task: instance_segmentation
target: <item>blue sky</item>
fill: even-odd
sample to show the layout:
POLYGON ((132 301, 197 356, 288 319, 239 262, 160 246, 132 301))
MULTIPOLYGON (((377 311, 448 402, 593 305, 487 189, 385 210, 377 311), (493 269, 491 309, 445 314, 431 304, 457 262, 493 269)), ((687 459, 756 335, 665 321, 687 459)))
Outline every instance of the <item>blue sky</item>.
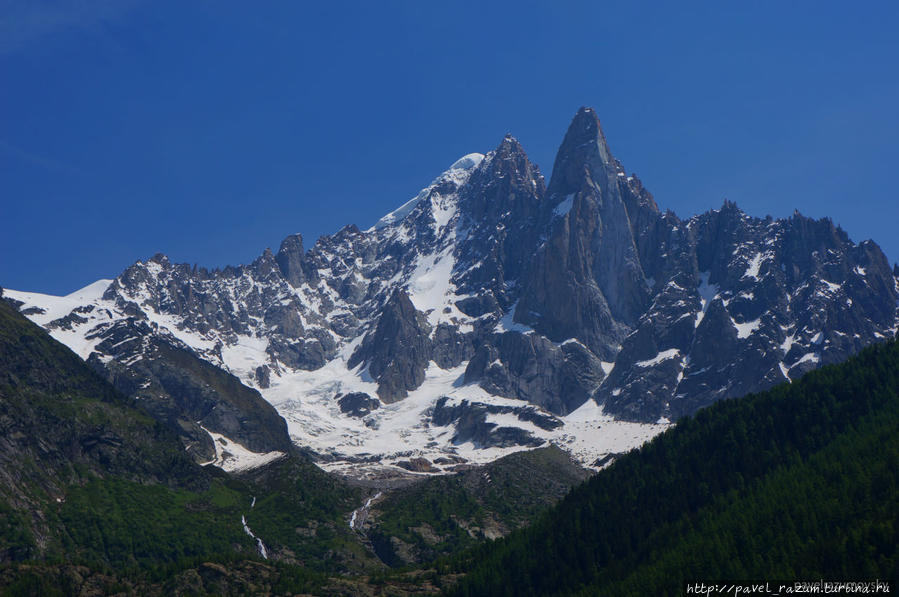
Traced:
POLYGON ((492 150, 507 132, 514 134, 546 175, 570 119, 581 104, 596 107, 614 154, 651 189, 658 203, 684 217, 719 206, 726 196, 752 215, 788 216, 795 209, 815 217, 830 216, 857 241, 873 237, 893 261, 899 260, 899 198, 894 183, 899 154, 899 3, 763 2, 654 3, 626 2, 275 2, 92 0, 0 2, 0 286, 64 295, 98 278, 113 277, 134 261, 162 251, 173 259, 211 267, 249 262, 290 233, 302 232, 307 245, 351 222, 365 228, 409 198, 462 154, 492 150))

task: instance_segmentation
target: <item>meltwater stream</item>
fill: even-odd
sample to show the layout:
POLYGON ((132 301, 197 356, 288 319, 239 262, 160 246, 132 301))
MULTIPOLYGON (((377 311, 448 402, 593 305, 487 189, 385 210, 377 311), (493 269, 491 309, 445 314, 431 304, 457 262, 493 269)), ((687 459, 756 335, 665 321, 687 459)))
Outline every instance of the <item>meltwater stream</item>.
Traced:
POLYGON ((382 495, 382 491, 378 493, 368 499, 363 506, 353 511, 349 523, 350 529, 357 530, 362 528, 367 518, 372 501, 376 499, 382 495))
MULTIPOLYGON (((249 527, 245 519, 245 515, 242 515, 241 520, 245 533, 255 540, 257 543, 258 550, 260 554, 264 559, 268 560, 267 552, 266 548, 261 539, 256 536, 249 527)), ((251 505, 250 510, 254 507, 256 502, 256 498, 254 495, 251 505)))

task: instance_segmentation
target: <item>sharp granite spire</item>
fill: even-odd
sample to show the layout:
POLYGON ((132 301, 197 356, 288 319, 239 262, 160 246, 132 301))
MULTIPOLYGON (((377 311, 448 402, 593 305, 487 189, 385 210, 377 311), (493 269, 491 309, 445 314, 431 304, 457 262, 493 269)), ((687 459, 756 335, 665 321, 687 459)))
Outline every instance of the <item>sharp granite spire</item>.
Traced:
POLYGON ((635 446, 673 420, 721 398, 738 396, 793 379, 818 366, 843 360, 864 346, 896 334, 899 268, 893 269, 874 242, 855 244, 829 220, 755 218, 731 204, 685 220, 658 208, 651 194, 613 157, 594 109, 580 108, 563 137, 548 185, 519 142, 509 134, 490 153, 465 155, 412 198, 365 231, 351 225, 304 248, 299 234, 286 238, 275 255, 267 251, 251 265, 209 271, 172 263, 162 255, 136 263, 95 293, 61 298, 6 290, 24 312, 164 421, 186 421, 185 442, 212 447, 209 433, 220 434, 250 450, 282 450, 286 431, 265 435, 274 411, 258 408, 261 397, 288 421, 290 439, 322 456, 322 466, 340 470, 384 470, 413 454, 435 461, 483 462, 514 450, 551 441, 570 448, 584 464, 635 446), (187 382, 195 402, 183 402, 187 382))

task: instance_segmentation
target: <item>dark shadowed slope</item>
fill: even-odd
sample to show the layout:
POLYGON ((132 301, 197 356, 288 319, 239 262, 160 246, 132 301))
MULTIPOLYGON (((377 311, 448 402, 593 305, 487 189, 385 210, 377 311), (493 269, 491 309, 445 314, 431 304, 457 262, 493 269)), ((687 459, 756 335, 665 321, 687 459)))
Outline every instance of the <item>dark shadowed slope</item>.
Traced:
POLYGON ((175 433, 141 409, 140 404, 116 391, 76 355, 0 300, 0 537, 0 593, 29 594, 60 587, 63 594, 100 587, 121 586, 162 595, 182 585, 217 595, 218 587, 270 588, 281 582, 298 591, 318 576, 305 568, 336 572, 359 570, 373 560, 345 524, 347 513, 361 497, 360 492, 323 472, 299 454, 291 454, 246 478, 231 477, 217 468, 196 465, 175 433), (195 584, 192 579, 203 562, 236 562, 237 574, 195 584), (260 570, 244 560, 263 560, 258 544, 245 532, 242 516, 266 543, 268 555, 280 561, 260 570), (317 533, 302 534, 300 528, 317 529, 317 533))
POLYGON ((800 381, 741 399, 722 401, 686 419, 642 449, 624 457, 574 491, 532 527, 479 550, 457 563, 471 571, 453 595, 679 595, 683 579, 812 578, 899 578, 899 362, 899 344, 894 340, 868 348, 847 362, 810 373, 800 381))

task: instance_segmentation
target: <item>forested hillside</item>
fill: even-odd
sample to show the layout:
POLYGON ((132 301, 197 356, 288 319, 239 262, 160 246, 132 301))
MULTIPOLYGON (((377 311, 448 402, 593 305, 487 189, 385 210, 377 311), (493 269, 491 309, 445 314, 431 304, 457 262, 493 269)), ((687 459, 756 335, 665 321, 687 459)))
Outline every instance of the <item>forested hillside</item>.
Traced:
POLYGON ((456 559, 451 567, 469 572, 452 595, 679 595, 684 580, 775 578, 899 579, 899 344, 894 340, 868 348, 847 362, 811 372, 796 383, 782 385, 764 393, 718 403, 691 416, 643 448, 624 457, 577 489, 529 528, 456 559))
POLYGON ((254 476, 232 477, 216 468, 198 466, 187 456, 177 436, 91 370, 81 359, 0 299, 0 573, 0 594, 77 594, 82 591, 114 592, 127 589, 143 594, 167 594, 185 587, 198 594, 219 594, 222 588, 289 592, 320 585, 326 573, 357 572, 374 562, 345 523, 346 515, 361 500, 361 493, 322 471, 297 452, 289 455, 254 476), (243 519, 268 542, 269 556, 276 556, 280 563, 264 565, 258 544, 244 529, 243 519), (229 574, 218 574, 215 562, 228 563, 229 574))
POLYGON ((489 464, 454 474, 427 478, 407 488, 389 493, 373 506, 368 535, 379 558, 390 566, 429 562, 438 556, 452 554, 474 546, 485 539, 504 536, 514 529, 527 525, 540 513, 549 508, 589 475, 589 471, 581 467, 564 451, 554 446, 514 453, 489 464))
POLYGON ((366 491, 325 472, 298 451, 252 471, 231 475, 212 466, 198 466, 186 453, 178 435, 143 409, 141 402, 121 394, 68 349, 0 299, 0 481, 0 595, 141 594, 294 594, 298 592, 333 595, 378 594, 388 585, 392 594, 435 592, 430 573, 416 572, 385 575, 366 534, 373 533, 376 543, 408 542, 419 562, 477 544, 489 527, 499 534, 526 523, 583 478, 586 473, 557 448, 512 455, 482 469, 476 467, 457 475, 435 478, 386 494, 374 530, 349 528, 350 513, 365 501, 366 491), (435 544, 429 543, 423 529, 436 529, 442 538, 435 544), (248 529, 263 541, 265 553, 248 529))

